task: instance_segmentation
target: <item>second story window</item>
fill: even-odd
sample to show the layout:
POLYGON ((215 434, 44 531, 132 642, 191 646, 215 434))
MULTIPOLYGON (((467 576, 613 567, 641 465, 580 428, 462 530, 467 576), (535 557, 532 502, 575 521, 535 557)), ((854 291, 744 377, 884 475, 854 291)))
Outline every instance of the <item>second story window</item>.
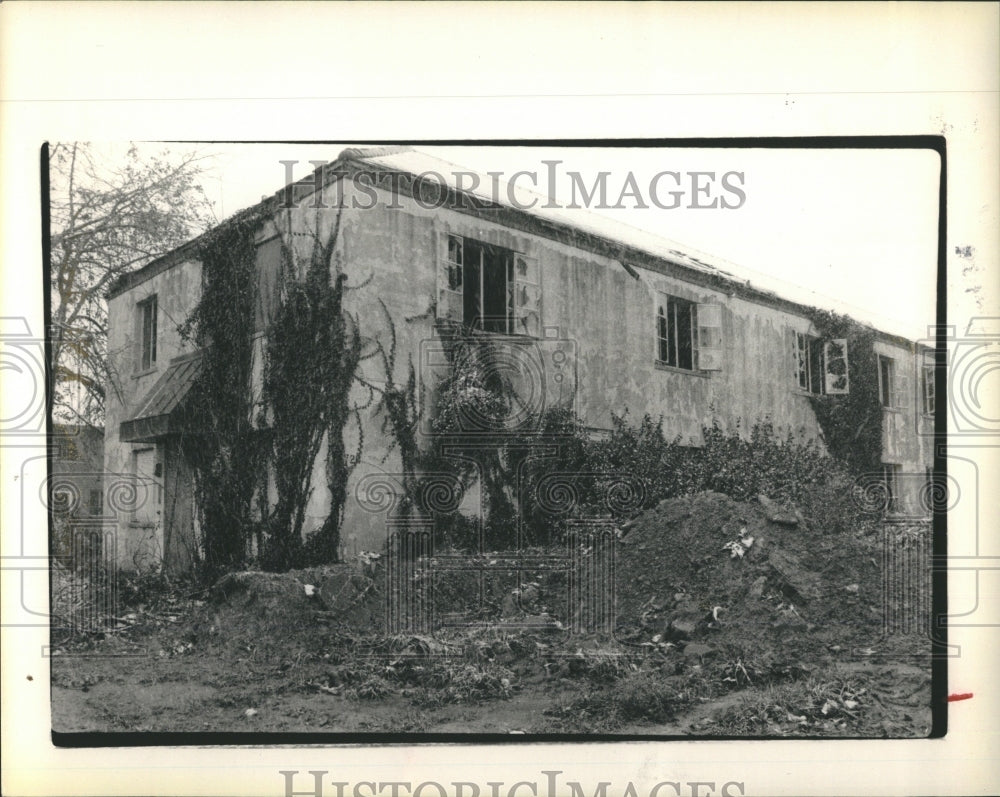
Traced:
POLYGON ((921 370, 922 384, 922 404, 923 414, 929 416, 933 416, 936 410, 935 381, 935 373, 934 352, 925 352, 923 358, 921 370))
POLYGON ((657 308, 657 359, 661 364, 686 370, 694 370, 696 366, 696 342, 697 306, 693 302, 670 296, 660 296, 657 308))
POLYGON ((154 367, 157 359, 157 321, 158 311, 156 294, 138 304, 139 347, 138 370, 145 371, 154 367))
POLYGON ((834 339, 826 340, 800 332, 793 332, 793 356, 796 384, 799 389, 815 395, 840 395, 849 393, 849 383, 846 339, 834 339))
POLYGON ((656 362, 660 365, 691 371, 714 371, 722 369, 723 350, 722 339, 722 314, 720 305, 712 303, 699 303, 660 293, 656 297, 656 348, 655 352, 656 362))
POLYGON ((447 235, 447 250, 438 266, 438 316, 473 328, 495 333, 525 335, 536 337, 540 334, 540 282, 537 261, 521 253, 499 246, 456 235, 447 235))
POLYGON ((895 364, 892 358, 880 355, 878 357, 879 379, 879 392, 881 405, 885 408, 892 408, 897 405, 895 403, 896 398, 895 393, 895 364))

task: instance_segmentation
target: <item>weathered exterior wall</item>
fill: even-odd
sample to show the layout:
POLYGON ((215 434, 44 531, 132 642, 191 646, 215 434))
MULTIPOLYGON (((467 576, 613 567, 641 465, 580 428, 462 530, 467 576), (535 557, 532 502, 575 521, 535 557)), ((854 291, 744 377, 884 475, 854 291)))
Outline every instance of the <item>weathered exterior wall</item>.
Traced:
MULTIPOLYGON (((171 555, 179 553, 178 545, 190 549, 191 541, 180 542, 183 534, 192 534, 192 515, 193 487, 189 474, 177 473, 175 441, 132 443, 120 441, 119 431, 122 421, 130 419, 141 401, 168 367, 172 358, 193 351, 192 346, 181 338, 179 328, 187 319, 198 301, 201 287, 201 267, 197 261, 186 261, 164 271, 109 300, 109 359, 118 379, 120 392, 109 390, 106 405, 104 465, 105 469, 106 513, 117 513, 117 557, 120 568, 130 569, 157 565, 168 554, 166 563, 174 567, 171 555), (157 359, 154 367, 140 371, 137 335, 137 305, 153 295, 157 296, 158 312, 157 359), (133 452, 153 448, 152 460, 161 464, 163 477, 148 473, 135 474, 133 452), (129 505, 126 483, 131 479, 138 479, 135 512, 129 505), (166 530, 164 522, 170 508, 180 509, 170 520, 175 527, 166 530)), ((176 565, 181 568, 189 559, 181 558, 176 565)))
POLYGON ((907 514, 919 514, 926 508, 927 496, 920 495, 926 488, 926 469, 933 465, 933 418, 924 414, 920 356, 914 347, 905 347, 878 340, 874 346, 876 354, 891 358, 895 365, 895 377, 898 381, 893 390, 893 407, 883 407, 883 424, 882 429, 883 463, 898 465, 897 485, 899 510, 907 514))

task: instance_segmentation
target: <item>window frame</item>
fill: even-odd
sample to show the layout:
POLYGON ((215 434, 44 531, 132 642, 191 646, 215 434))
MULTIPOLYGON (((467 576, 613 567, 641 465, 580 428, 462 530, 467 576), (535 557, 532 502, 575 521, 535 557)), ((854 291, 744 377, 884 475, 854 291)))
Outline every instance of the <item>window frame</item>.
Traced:
POLYGON ((698 360, 698 302, 664 292, 658 291, 656 297, 654 363, 659 367, 690 373, 701 373, 698 360), (688 337, 690 344, 690 367, 681 364, 681 346, 679 316, 682 309, 688 313, 688 337), (667 356, 664 360, 662 356, 665 348, 667 356))
POLYGON ((825 387, 825 353, 822 338, 808 333, 792 330, 795 337, 794 351, 796 360, 796 385, 799 390, 812 396, 822 396, 826 394, 825 387), (814 361, 817 369, 817 373, 813 373, 814 361), (812 389, 815 384, 817 389, 812 389), (803 376, 805 381, 803 386, 803 376))
POLYGON ((921 399, 921 406, 922 414, 926 417, 934 417, 936 410, 936 371, 934 363, 927 363, 925 357, 925 361, 921 365, 921 376, 922 380, 921 399))
POLYGON ((880 403, 883 409, 893 410, 898 409, 896 402, 896 388, 897 380, 895 359, 887 355, 877 354, 877 360, 879 393, 880 403), (883 364, 889 367, 884 369, 883 364))
POLYGON ((541 279, 537 259, 519 250, 453 232, 444 232, 444 247, 437 270, 438 290, 438 316, 458 323, 479 333, 521 337, 537 339, 542 335, 541 279), (486 316, 486 257, 489 250, 494 250, 498 259, 493 262, 502 278, 503 286, 494 296, 491 292, 490 303, 504 306, 502 329, 491 328, 499 319, 496 315, 486 316), (466 278, 465 270, 472 265, 467 258, 471 243, 479 250, 478 287, 466 278), (478 288, 478 314, 473 320, 465 317, 466 293, 473 287, 478 288), (531 324, 524 322, 529 314, 536 316, 531 324))
POLYGON ((158 334, 158 294, 153 293, 136 303, 137 313, 136 323, 137 329, 136 354, 136 373, 144 373, 155 370, 157 364, 158 334))

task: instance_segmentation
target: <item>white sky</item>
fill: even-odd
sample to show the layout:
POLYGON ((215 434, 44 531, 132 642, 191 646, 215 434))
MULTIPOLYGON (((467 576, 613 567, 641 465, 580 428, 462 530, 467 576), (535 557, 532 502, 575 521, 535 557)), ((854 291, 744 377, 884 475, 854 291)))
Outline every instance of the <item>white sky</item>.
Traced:
MULTIPOLYGON (((914 339, 924 337, 928 324, 934 323, 939 163, 936 153, 918 150, 858 150, 523 147, 415 147, 422 151, 476 171, 500 171, 508 178, 520 169, 546 175, 544 160, 561 160, 555 194, 564 205, 570 202, 569 170, 578 171, 588 187, 602 170, 608 172, 609 204, 614 204, 630 170, 650 207, 638 210, 627 197, 627 209, 588 209, 568 212, 604 215, 732 263, 741 275, 791 298, 839 310, 879 327, 914 339), (746 201, 739 209, 691 209, 685 204, 677 209, 660 209, 648 200, 650 177, 664 170, 679 172, 743 172, 746 201)), ((204 186, 222 219, 284 186, 285 170, 281 160, 299 160, 293 178, 303 178, 314 168, 308 160, 334 160, 345 145, 248 144, 207 146, 203 149, 216 154, 212 177, 204 186)), ((661 200, 669 203, 672 186, 667 178, 660 185, 661 200)), ((518 184, 531 189, 530 179, 521 177, 518 184)))

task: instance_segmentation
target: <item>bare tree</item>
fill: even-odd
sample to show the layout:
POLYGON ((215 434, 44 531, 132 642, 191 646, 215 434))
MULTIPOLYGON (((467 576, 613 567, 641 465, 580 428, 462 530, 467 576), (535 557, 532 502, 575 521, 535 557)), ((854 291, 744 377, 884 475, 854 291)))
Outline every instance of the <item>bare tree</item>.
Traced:
POLYGON ((54 418, 102 425, 107 391, 120 391, 117 376, 111 372, 107 349, 107 292, 118 278, 178 246, 215 223, 214 212, 199 182, 205 172, 206 156, 195 152, 152 151, 134 144, 123 147, 108 147, 86 143, 58 143, 49 148, 50 199, 51 381, 49 386, 54 418))

